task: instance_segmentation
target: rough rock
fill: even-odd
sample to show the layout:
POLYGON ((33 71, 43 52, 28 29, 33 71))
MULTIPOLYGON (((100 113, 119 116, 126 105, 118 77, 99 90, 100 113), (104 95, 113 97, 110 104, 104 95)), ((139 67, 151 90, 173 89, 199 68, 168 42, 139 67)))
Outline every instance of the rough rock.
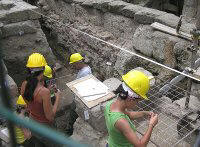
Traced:
POLYGON ((7 7, 3 7, 3 9, 0 9, 1 16, 0 17, 0 22, 1 20, 4 24, 18 22, 27 20, 31 20, 40 18, 40 15, 36 13, 33 13, 33 11, 38 11, 38 8, 35 6, 33 6, 21 0, 16 2, 12 0, 6 1, 8 0, 2 0, 0 3, 1 7, 2 5, 6 6, 7 4, 7 7))
POLYGON ((193 0, 184 0, 184 4, 182 12, 182 14, 189 18, 194 18, 196 16, 197 12, 197 2, 199 1, 193 0))
POLYGON ((161 11, 152 9, 144 8, 143 9, 136 13, 134 17, 134 20, 138 22, 138 23, 145 24, 149 24, 153 23, 156 19, 156 18, 160 16, 161 17, 167 13, 161 11))
POLYGON ((99 132, 93 129, 89 124, 79 117, 74 125, 74 132, 72 136, 69 138, 73 138, 72 139, 84 144, 88 144, 89 146, 100 147, 105 147, 105 146, 107 142, 106 139, 107 141, 107 136, 106 134, 102 134, 99 132))
POLYGON ((136 30, 133 36, 133 43, 135 50, 136 50, 149 57, 151 57, 153 54, 153 50, 152 45, 153 47, 153 42, 151 41, 152 37, 153 31, 151 27, 147 25, 140 25, 136 30))
POLYGON ((122 82, 116 78, 108 78, 110 79, 106 79, 103 83, 109 88, 109 91, 113 91, 117 89, 118 87, 122 82))
POLYGON ((106 133, 107 131, 106 125, 105 123, 104 112, 104 108, 106 104, 106 102, 104 102, 90 109, 85 106, 84 104, 79 98, 75 97, 76 107, 76 111, 79 116, 80 117, 88 123, 96 130, 102 133, 106 133), (86 120, 85 118, 84 111, 88 111, 89 117, 90 118, 86 120))
POLYGON ((94 8, 98 9, 104 12, 107 12, 108 10, 108 4, 113 1, 115 0, 99 0, 97 4, 93 6, 95 7, 94 8))
POLYGON ((119 39, 115 44, 123 43, 124 42, 128 40, 132 39, 132 36, 138 26, 139 25, 132 20, 132 19, 124 17, 124 16, 119 15, 115 15, 112 13, 105 13, 104 16, 104 20, 103 27, 104 27, 106 31, 110 32, 119 39), (121 41, 120 39, 121 37, 121 41))
POLYGON ((80 5, 84 6, 91 7, 97 4, 98 2, 98 0, 87 0, 85 1, 80 5))
POLYGON ((174 51, 176 58, 179 69, 180 68, 184 69, 185 67, 189 67, 190 65, 191 56, 191 52, 188 51, 187 48, 191 43, 182 40, 182 41, 177 42, 174 47, 174 51))
MULTIPOLYGON (((197 95, 197 97, 200 101, 200 83, 198 82, 193 81, 192 84, 191 89, 191 93, 195 95, 196 97, 197 95)), ((200 68, 197 68, 196 72, 193 74, 197 75, 200 75, 200 68)))
POLYGON ((6 25, 4 25, 4 27, 2 29, 3 36, 4 38, 12 36, 20 36, 26 34, 31 34, 36 32, 37 30, 35 25, 32 21, 28 20, 30 21, 19 22, 17 23, 13 23, 6 25))
MULTIPOLYGON (((191 95, 190 98, 189 104, 189 108, 191 108, 193 110, 198 111, 199 109, 200 104, 200 100, 196 97, 191 95)), ((179 100, 174 101, 174 103, 178 105, 182 108, 186 107, 185 106, 186 97, 183 98, 179 100)))
POLYGON ((81 4, 87 0, 74 0, 72 1, 76 4, 81 4))
POLYGON ((163 24, 174 28, 177 26, 179 19, 180 18, 174 15, 175 14, 166 13, 163 15, 161 15, 155 18, 155 21, 163 24))
POLYGON ((5 76, 5 80, 9 89, 12 102, 12 104, 16 104, 16 100, 18 96, 18 89, 17 85, 13 79, 7 74, 5 76))
POLYGON ((125 2, 121 1, 115 1, 108 3, 108 10, 111 12, 116 12, 114 13, 118 12, 117 13, 123 8, 126 6, 130 5, 129 4, 125 2))
POLYGON ((2 39, 2 48, 4 48, 4 53, 3 51, 4 58, 3 58, 6 65, 8 69, 9 72, 10 70, 10 75, 16 79, 16 83, 20 85, 21 83, 25 78, 25 72, 22 71, 26 71, 25 66, 29 55, 34 52, 38 52, 42 53, 45 57, 47 61, 50 65, 54 63, 55 58, 49 48, 46 38, 41 29, 38 29, 36 33, 30 34, 25 34, 21 36, 12 36, 8 38, 2 39))
POLYGON ((127 17, 135 18, 134 17, 135 13, 139 12, 141 9, 145 9, 143 7, 136 5, 131 4, 129 5, 124 7, 120 12, 121 14, 127 17))
POLYGON ((8 74, 8 71, 6 66, 3 60, 1 59, 3 63, 3 74, 8 74))

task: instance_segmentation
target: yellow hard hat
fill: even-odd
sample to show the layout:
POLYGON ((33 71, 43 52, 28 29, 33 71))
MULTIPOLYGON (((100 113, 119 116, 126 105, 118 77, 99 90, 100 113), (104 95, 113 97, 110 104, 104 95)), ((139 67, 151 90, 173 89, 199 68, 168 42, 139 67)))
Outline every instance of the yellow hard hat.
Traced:
POLYGON ((18 97, 17 104, 18 105, 26 105, 26 103, 21 95, 18 97))
POLYGON ((150 86, 150 82, 148 76, 146 76, 143 72, 135 70, 131 70, 133 71, 130 71, 126 74, 122 76, 122 78, 126 85, 132 90, 139 95, 144 99, 145 99, 149 100, 148 99, 146 95, 148 92, 150 86))
POLYGON ((46 62, 46 61, 44 57, 44 56, 39 53, 34 53, 30 55, 28 59, 26 67, 32 68, 43 67, 48 64, 46 62))
POLYGON ((44 76, 49 77, 47 78, 52 78, 52 70, 50 66, 46 65, 45 68, 44 72, 44 76))
POLYGON ((75 53, 71 55, 70 58, 70 64, 73 63, 77 62, 83 59, 83 58, 80 53, 75 53))

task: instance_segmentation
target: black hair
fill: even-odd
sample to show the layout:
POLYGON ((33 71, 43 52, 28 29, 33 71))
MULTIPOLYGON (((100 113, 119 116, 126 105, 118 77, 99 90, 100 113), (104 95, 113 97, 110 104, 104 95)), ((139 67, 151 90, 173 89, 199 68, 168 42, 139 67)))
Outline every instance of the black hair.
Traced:
POLYGON ((36 71, 32 73, 30 69, 28 69, 28 75, 26 79, 27 83, 25 89, 23 97, 28 101, 29 101, 29 102, 33 100, 33 96, 36 86, 37 88, 38 81, 37 76, 39 76, 43 71, 44 70, 36 71))
POLYGON ((122 84, 120 84, 118 88, 114 91, 113 90, 114 94, 118 95, 116 94, 119 94, 119 97, 123 100, 127 99, 128 95, 128 91, 125 91, 122 86, 122 84))
POLYGON ((24 106, 17 106, 16 111, 19 115, 20 114, 23 108, 24 109, 26 108, 24 106))

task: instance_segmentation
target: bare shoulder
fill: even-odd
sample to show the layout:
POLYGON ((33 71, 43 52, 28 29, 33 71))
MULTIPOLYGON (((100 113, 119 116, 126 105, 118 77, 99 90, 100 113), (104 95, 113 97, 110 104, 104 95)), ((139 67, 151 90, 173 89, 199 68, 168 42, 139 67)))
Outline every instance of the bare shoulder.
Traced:
POLYGON ((125 118, 120 118, 122 119, 117 120, 115 124, 115 127, 122 132, 123 132, 130 129, 130 126, 128 122, 125 118))
POLYGON ((44 87, 42 87, 40 93, 41 94, 45 94, 43 95, 47 94, 50 94, 50 90, 48 88, 44 87))

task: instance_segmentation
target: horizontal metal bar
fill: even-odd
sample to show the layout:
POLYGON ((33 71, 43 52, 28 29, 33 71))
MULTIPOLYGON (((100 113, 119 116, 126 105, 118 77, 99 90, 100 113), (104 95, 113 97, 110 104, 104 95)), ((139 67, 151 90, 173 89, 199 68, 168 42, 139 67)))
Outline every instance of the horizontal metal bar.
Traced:
POLYGON ((44 136, 48 138, 50 140, 62 145, 64 145, 68 147, 87 147, 87 146, 76 142, 71 140, 72 139, 67 138, 67 136, 59 132, 54 131, 54 130, 47 127, 36 122, 32 120, 27 120, 20 118, 15 114, 13 113, 9 110, 3 106, 1 104, 0 109, 0 114, 1 114, 8 120, 18 125, 20 125, 26 128, 28 128, 32 131, 42 136, 44 136))

